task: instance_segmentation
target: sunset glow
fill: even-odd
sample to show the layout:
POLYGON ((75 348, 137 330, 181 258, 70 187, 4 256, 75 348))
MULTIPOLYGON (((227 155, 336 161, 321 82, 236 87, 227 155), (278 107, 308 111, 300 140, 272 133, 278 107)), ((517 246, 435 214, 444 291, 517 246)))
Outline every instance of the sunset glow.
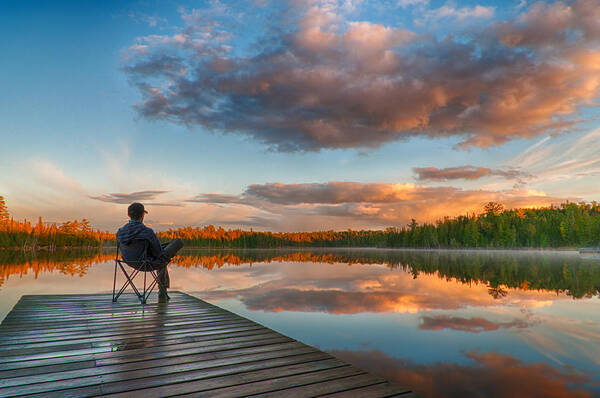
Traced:
POLYGON ((2 0, 0 12, 0 396, 55 395, 381 396, 529 398, 533 397, 600 397, 600 0, 278 0, 76 1, 2 0))
POLYGON ((213 0, 209 1, 149 4, 136 2, 53 3, 52 7, 9 0, 0 16, 0 31, 11 39, 0 43, 3 59, 1 107, 0 189, 13 218, 54 222, 85 218, 101 230, 113 230, 126 219, 126 204, 142 200, 150 211, 146 222, 156 230, 211 224, 222 227, 277 231, 376 229, 406 225, 413 218, 422 223, 480 211, 485 203, 495 200, 508 208, 549 206, 567 201, 598 201, 600 190, 595 182, 600 169, 600 130, 597 107, 600 91, 600 2, 596 0, 552 1, 417 1, 301 0, 240 2, 213 0))

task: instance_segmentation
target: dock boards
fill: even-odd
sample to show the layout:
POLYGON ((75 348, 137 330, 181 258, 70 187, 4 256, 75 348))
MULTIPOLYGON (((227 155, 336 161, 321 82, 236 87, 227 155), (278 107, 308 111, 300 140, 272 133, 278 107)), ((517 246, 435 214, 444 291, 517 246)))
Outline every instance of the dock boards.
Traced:
POLYGON ((357 397, 416 397, 409 390, 396 386, 337 359, 328 354, 284 336, 261 325, 181 292, 172 292, 169 304, 155 302, 142 306, 133 294, 124 294, 117 303, 112 303, 110 294, 76 295, 49 295, 23 296, 0 325, 0 396, 46 396, 69 397, 97 396, 146 397, 183 396, 221 397, 261 396, 272 397, 344 396, 357 397))

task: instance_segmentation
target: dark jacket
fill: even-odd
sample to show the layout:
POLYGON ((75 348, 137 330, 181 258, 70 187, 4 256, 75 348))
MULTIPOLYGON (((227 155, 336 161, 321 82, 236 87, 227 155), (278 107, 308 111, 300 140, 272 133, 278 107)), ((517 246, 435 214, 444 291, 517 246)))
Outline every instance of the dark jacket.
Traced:
POLYGON ((136 261, 140 259, 143 254, 140 250, 140 246, 127 247, 134 239, 143 239, 149 241, 148 253, 147 253, 151 260, 155 260, 160 259, 163 252, 160 242, 152 229, 144 225, 141 221, 131 220, 117 231, 116 236, 124 259, 130 261, 136 261))

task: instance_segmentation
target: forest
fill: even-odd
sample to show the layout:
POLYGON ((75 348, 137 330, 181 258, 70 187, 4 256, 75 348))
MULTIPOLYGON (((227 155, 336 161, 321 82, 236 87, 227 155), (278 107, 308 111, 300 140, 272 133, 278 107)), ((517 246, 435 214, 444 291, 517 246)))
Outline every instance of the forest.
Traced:
POLYGON ((36 224, 32 224, 29 220, 17 221, 10 216, 4 197, 0 195, 0 248, 11 248, 34 249, 45 248, 51 250, 67 247, 99 247, 105 244, 115 244, 114 234, 93 228, 87 219, 67 221, 60 224, 54 223, 45 223, 40 215, 36 224))
POLYGON ((571 248, 585 246, 597 246, 600 242, 600 206, 597 202, 587 203, 574 203, 566 202, 560 205, 533 209, 504 209, 502 204, 491 202, 483 206, 483 213, 464 215, 452 218, 447 217, 434 223, 418 223, 413 219, 408 225, 392 227, 382 230, 361 230, 273 233, 217 228, 211 225, 201 228, 189 227, 164 231, 158 234, 162 240, 181 238, 187 246, 193 246, 209 248, 267 248, 290 247, 377 247, 400 248, 404 247, 421 248, 571 248))
MULTIPOLYGON (((585 246, 596 246, 600 244, 600 204, 582 202, 578 203, 566 202, 554 207, 505 209, 501 203, 490 202, 483 206, 482 212, 452 217, 447 217, 434 223, 419 223, 414 219, 406 225, 391 226, 384 230, 360 230, 301 232, 273 232, 223 228, 210 225, 202 227, 186 227, 158 232, 158 237, 164 242, 180 237, 187 247, 218 248, 272 248, 295 247, 365 247, 412 248, 575 248, 585 246)), ((28 221, 16 221, 11 217, 4 200, 0 195, 0 248, 43 248, 115 246, 114 233, 94 229, 87 219, 45 224, 40 216, 35 225, 28 221)))

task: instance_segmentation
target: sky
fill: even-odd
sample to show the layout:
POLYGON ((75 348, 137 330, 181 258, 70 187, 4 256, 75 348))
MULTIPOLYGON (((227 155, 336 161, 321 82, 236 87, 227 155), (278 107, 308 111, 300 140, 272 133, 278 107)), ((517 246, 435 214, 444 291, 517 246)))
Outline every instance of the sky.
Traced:
POLYGON ((211 0, 207 1, 57 2, 3 1, 0 16, 0 190, 13 217, 54 222, 86 218, 99 228, 112 230, 127 221, 126 207, 135 200, 145 204, 149 212, 145 222, 157 230, 188 225, 282 231, 377 228, 406 225, 412 217, 421 223, 482 210, 485 203, 495 201, 511 207, 538 207, 570 201, 591 201, 599 199, 600 149, 600 0, 544 1, 328 0, 211 0))

